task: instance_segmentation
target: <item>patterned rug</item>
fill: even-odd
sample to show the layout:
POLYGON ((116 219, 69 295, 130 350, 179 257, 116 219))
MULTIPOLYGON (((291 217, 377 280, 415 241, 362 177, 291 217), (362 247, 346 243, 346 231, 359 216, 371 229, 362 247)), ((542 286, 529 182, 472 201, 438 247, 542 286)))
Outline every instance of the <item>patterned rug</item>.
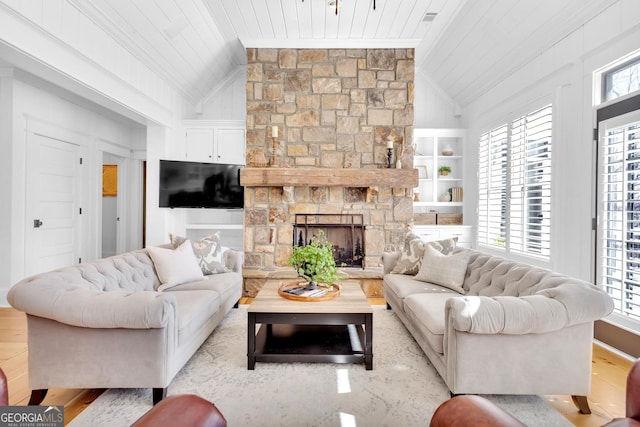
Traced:
MULTIPOLYGON (((374 306, 374 370, 366 371, 363 365, 311 363, 257 363, 254 371, 247 370, 247 306, 232 310, 192 358, 178 374, 168 389, 168 395, 191 393, 199 395, 215 403, 231 426, 367 426, 426 426, 437 406, 449 397, 447 388, 422 351, 394 314, 383 306, 374 306)), ((91 426, 128 426, 150 408, 152 398, 150 389, 109 389, 69 424, 74 427, 91 426)), ((489 396, 492 400, 529 426, 571 426, 569 422, 538 396, 489 396)))

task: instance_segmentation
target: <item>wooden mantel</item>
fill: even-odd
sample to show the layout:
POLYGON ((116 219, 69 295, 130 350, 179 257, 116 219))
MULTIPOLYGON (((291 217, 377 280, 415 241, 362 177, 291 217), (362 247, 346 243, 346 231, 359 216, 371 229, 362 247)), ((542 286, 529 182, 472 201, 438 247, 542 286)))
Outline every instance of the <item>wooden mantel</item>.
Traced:
POLYGON ((344 168, 340 169, 330 168, 254 168, 248 167, 242 169, 240 175, 240 185, 247 187, 263 187, 267 186, 280 187, 292 186, 293 187, 312 186, 316 187, 329 186, 352 187, 371 187, 414 188, 418 186, 419 179, 418 169, 400 169, 390 168, 362 169, 344 168))

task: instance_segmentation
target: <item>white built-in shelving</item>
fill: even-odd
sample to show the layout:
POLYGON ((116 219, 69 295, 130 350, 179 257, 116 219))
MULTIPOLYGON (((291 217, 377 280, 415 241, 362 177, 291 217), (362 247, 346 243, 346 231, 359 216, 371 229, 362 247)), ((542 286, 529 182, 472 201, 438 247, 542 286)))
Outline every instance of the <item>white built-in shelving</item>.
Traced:
POLYGON ((416 189, 419 200, 414 201, 414 212, 427 212, 434 211, 452 213, 462 212, 463 200, 463 191, 459 191, 460 196, 456 197, 456 188, 463 189, 463 155, 466 133, 465 129, 427 129, 419 128, 414 130, 414 142, 416 150, 414 157, 414 167, 419 170, 419 185, 416 189), (447 166, 451 168, 451 172, 446 176, 440 175, 438 171, 441 166, 447 166), (453 189, 453 201, 449 196, 449 189, 453 189))

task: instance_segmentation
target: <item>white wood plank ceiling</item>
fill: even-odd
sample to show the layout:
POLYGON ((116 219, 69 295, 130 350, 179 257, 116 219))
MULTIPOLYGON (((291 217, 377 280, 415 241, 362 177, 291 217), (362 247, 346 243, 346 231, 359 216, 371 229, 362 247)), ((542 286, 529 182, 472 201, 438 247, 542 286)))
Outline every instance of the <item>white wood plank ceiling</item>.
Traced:
POLYGON ((416 65, 461 106, 465 106, 498 82, 566 36, 597 13, 612 4, 614 0, 377 0, 373 11, 373 0, 341 0, 338 16, 326 0, 71 0, 76 6, 107 31, 149 67, 171 83, 194 104, 206 98, 212 91, 225 84, 237 68, 246 62, 245 47, 366 47, 371 48, 416 47, 416 65), (426 14, 436 14, 431 22, 424 22, 426 14))

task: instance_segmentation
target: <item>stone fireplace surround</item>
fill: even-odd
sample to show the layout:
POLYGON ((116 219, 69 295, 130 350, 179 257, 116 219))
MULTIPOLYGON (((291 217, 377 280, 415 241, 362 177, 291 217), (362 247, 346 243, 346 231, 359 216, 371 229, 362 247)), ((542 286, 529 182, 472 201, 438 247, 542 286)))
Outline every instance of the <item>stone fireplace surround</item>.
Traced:
POLYGON ((244 231, 245 283, 265 278, 296 276, 286 262, 292 250, 293 222, 296 214, 362 214, 365 225, 365 266, 368 271, 356 275, 378 280, 382 252, 400 246, 413 217, 412 193, 418 182, 418 173, 413 168, 412 136, 413 130, 413 88, 414 70, 413 49, 280 49, 248 48, 247 53, 247 167, 241 172, 241 183, 245 188, 244 231), (267 167, 251 162, 256 158, 271 158, 273 142, 271 135, 272 126, 278 126, 277 164, 267 167), (401 159, 401 169, 387 168, 387 140, 393 141, 394 160, 401 159))

